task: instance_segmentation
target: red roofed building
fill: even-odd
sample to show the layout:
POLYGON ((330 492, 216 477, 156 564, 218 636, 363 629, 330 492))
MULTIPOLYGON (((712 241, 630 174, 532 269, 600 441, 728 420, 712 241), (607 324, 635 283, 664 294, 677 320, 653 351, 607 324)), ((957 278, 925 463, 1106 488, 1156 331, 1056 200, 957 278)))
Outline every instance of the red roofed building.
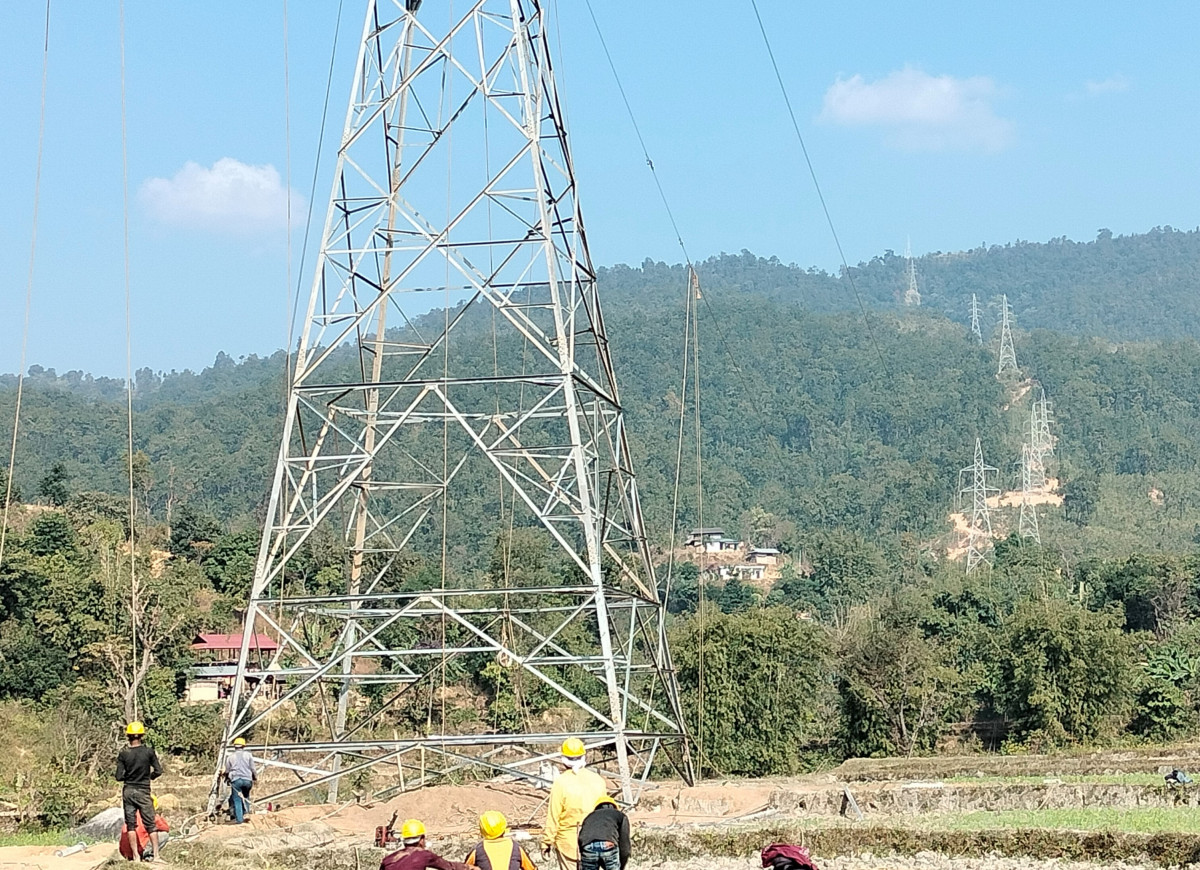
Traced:
MULTIPOLYGON (((233 653, 233 659, 235 663, 242 646, 243 634, 211 634, 205 633, 197 635, 191 646, 192 650, 219 653, 233 653)), ((279 645, 267 635, 259 633, 251 636, 250 641, 250 649, 273 652, 279 649, 279 645)))
MULTIPOLYGON (((237 672, 237 667, 243 640, 243 634, 202 633, 197 635, 191 645, 196 661, 192 668, 184 700, 191 703, 209 703, 223 700, 232 688, 237 672)), ((268 667, 281 646, 268 635, 259 633, 250 636, 249 649, 252 659, 257 659, 256 667, 260 669, 268 667)))

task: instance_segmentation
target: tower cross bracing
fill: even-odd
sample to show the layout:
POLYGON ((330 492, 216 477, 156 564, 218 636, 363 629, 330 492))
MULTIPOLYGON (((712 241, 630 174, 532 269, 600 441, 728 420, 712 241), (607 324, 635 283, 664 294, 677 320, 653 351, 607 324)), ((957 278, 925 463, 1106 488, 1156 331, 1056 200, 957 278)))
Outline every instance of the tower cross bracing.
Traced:
POLYGON ((321 786, 336 800, 339 781, 351 774, 385 791, 417 787, 453 776, 503 774, 545 783, 544 763, 570 726, 631 797, 656 760, 668 761, 690 780, 690 759, 654 572, 551 59, 545 6, 538 0, 482 0, 454 5, 416 0, 369 0, 319 257, 305 315, 229 710, 225 744, 242 736, 265 766, 293 777, 276 797, 321 786), (445 712, 456 669, 467 660, 496 662, 504 675, 553 696, 563 727, 547 728, 526 715, 519 726, 459 725, 445 712), (512 536, 513 529, 540 529, 570 568, 551 579, 468 569, 471 553, 512 536), (335 583, 307 576, 305 554, 333 539, 345 549, 344 573, 335 583), (287 722, 299 709, 319 723, 300 737, 287 722), (279 650, 263 656, 251 641, 266 634, 279 650), (458 511, 483 493, 483 508, 463 517, 458 511))

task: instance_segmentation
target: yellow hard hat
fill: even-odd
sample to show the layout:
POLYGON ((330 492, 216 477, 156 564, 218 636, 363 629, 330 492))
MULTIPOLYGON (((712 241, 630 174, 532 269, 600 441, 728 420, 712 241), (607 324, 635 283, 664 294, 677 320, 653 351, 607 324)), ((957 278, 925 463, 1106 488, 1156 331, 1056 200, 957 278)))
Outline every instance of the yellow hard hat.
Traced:
POLYGON ((584 756, 586 749, 582 739, 575 737, 569 737, 563 743, 561 749, 562 755, 568 758, 579 758, 584 756))
POLYGON ((145 734, 145 725, 140 721, 132 721, 127 726, 125 730, 126 735, 131 736, 139 736, 145 734))
POLYGON ((595 803, 594 808, 597 808, 603 804, 610 804, 614 806, 618 806, 614 798, 606 794, 598 798, 595 803))
POLYGON ((233 745, 236 747, 244 747, 246 744, 246 740, 242 737, 238 737, 233 740, 233 745))
POLYGON ((403 822, 401 829, 401 838, 406 844, 409 841, 415 841, 425 836, 426 832, 426 828, 422 822, 416 819, 408 819, 403 822))
POLYGON ((500 811, 490 810, 485 812, 480 816, 479 823, 479 828, 481 836, 489 840, 499 838, 505 834, 507 827, 507 821, 505 816, 500 811))

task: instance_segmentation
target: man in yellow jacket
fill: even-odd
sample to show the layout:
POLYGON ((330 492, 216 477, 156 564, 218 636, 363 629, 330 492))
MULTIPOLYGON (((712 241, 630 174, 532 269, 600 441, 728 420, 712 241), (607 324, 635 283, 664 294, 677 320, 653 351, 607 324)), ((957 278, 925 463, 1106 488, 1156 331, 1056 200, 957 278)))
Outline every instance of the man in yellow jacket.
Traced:
POLYGON ((580 738, 572 737, 564 741, 561 750, 567 769, 558 776, 552 786, 548 802, 547 817, 542 837, 542 855, 548 858, 552 847, 556 855, 559 870, 579 870, 578 832, 582 821, 594 808, 598 799, 607 794, 607 785, 603 777, 586 767, 585 746, 580 738))

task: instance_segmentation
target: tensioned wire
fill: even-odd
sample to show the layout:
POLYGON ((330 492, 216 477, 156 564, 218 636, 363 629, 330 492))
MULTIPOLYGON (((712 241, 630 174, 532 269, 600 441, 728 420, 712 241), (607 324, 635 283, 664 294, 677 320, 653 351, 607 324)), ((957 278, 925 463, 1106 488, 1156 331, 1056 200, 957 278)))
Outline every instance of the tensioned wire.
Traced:
POLYGON ((43 163, 50 19, 51 1, 47 0, 45 7, 45 16, 39 116, 30 250, 24 309, 20 361, 17 374, 17 385, 12 433, 3 507, 3 520, 0 524, 0 567, 3 563, 12 495, 16 448, 18 437, 26 362, 35 264, 36 258, 41 176, 43 163))
POLYGON ((133 440, 133 401, 131 302, 129 210, 126 83, 124 0, 120 0, 119 7, 120 84, 123 209, 123 243, 126 352, 127 470, 129 481, 129 513, 130 581, 131 601, 130 605, 132 648, 131 665, 133 669, 132 701, 134 718, 138 716, 138 673, 137 654, 139 619, 138 583, 136 569, 136 538, 135 525, 136 515, 133 440))

